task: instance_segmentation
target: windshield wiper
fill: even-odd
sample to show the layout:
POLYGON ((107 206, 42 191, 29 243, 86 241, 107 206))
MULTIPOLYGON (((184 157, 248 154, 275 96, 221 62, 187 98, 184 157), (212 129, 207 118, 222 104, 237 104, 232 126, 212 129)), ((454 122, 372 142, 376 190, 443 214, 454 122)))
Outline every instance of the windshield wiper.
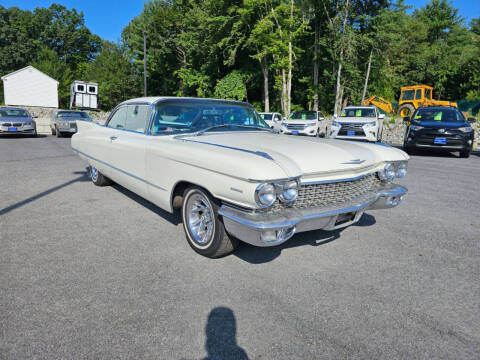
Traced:
POLYGON ((217 125, 208 127, 198 131, 193 134, 194 136, 198 136, 202 135, 206 132, 210 131, 211 130, 222 128, 243 128, 260 130, 269 131, 269 132, 272 130, 263 127, 257 126, 244 125, 230 124, 220 124, 222 125, 217 125))

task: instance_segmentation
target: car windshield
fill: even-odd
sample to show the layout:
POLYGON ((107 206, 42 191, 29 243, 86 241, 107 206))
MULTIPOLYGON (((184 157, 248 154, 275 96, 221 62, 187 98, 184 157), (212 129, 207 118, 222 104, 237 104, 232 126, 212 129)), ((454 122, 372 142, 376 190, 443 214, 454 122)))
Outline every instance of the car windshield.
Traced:
POLYGON ((317 112, 315 111, 294 111, 289 115, 288 119, 291 120, 317 120, 317 112))
POLYGON ((431 108, 422 108, 417 111, 414 117, 413 121, 418 123, 425 122, 465 122, 465 118, 461 112, 455 109, 449 108, 441 109, 435 108, 437 109, 431 108))
POLYGON ((376 117, 375 110, 376 109, 368 108, 348 108, 344 109, 341 115, 341 117, 370 117, 374 118, 376 117))
POLYGON ((56 117, 59 118, 71 118, 88 120, 89 118, 88 114, 86 112, 70 111, 61 111, 57 113, 56 117))
POLYGON ((255 130, 266 130, 270 131, 270 128, 250 104, 234 103, 212 100, 192 100, 172 100, 162 101, 157 104, 152 129, 152 134, 168 134, 209 131, 255 130))
POLYGON ((401 100, 413 100, 414 98, 415 91, 413 90, 406 90, 402 92, 402 95, 401 100))
POLYGON ((260 116, 265 120, 272 120, 273 114, 262 114, 261 112, 260 116))
POLYGON ((29 117, 29 115, 27 111, 22 109, 0 109, 0 117, 29 117))

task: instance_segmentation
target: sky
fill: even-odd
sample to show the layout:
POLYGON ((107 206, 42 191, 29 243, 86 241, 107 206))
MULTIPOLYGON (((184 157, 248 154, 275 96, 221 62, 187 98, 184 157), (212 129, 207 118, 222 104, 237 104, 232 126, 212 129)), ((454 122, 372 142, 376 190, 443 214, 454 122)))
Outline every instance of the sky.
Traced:
MULTIPOLYGON (((143 0, 58 0, 54 1, 42 0, 0 0, 0 5, 7 7, 16 6, 22 9, 31 10, 37 7, 48 7, 53 3, 58 3, 70 8, 75 8, 79 11, 83 11, 86 25, 92 32, 107 40, 116 41, 120 40, 122 30, 130 21, 134 17, 141 13, 143 6, 143 0)), ((470 19, 480 17, 480 0, 453 0, 451 2, 454 7, 458 8, 461 16, 469 23, 470 19)), ((405 4, 420 7, 424 6, 429 0, 405 0, 405 4)))

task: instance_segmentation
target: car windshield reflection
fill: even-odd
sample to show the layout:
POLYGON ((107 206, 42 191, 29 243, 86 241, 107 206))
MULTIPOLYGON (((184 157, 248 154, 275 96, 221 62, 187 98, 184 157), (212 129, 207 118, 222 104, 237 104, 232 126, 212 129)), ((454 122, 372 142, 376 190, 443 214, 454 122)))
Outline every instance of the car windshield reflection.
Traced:
POLYGON ((163 101, 156 104, 156 109, 153 121, 151 132, 153 134, 199 133, 215 131, 242 131, 249 130, 253 131, 262 130, 270 130, 270 128, 255 110, 249 104, 237 103, 231 103, 219 101, 200 101, 182 99, 181 101, 175 100, 163 101))

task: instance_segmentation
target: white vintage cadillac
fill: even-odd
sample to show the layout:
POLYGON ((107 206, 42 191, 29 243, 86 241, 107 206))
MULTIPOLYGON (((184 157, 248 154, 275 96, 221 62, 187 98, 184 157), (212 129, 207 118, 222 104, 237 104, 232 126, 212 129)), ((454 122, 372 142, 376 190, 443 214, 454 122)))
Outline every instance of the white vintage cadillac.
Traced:
POLYGON ((271 246, 283 243, 296 233, 318 229, 332 230, 345 227, 358 221, 366 209, 383 209, 397 206, 407 191, 404 187, 394 184, 392 180, 405 176, 409 157, 406 153, 393 147, 330 139, 291 137, 274 133, 249 103, 210 99, 160 97, 149 97, 125 101, 115 108, 104 125, 78 121, 78 131, 72 138, 72 149, 90 164, 91 178, 95 185, 106 185, 112 180, 170 212, 180 210, 188 243, 198 253, 208 257, 219 257, 231 252, 239 245, 239 240, 258 246, 271 246))

